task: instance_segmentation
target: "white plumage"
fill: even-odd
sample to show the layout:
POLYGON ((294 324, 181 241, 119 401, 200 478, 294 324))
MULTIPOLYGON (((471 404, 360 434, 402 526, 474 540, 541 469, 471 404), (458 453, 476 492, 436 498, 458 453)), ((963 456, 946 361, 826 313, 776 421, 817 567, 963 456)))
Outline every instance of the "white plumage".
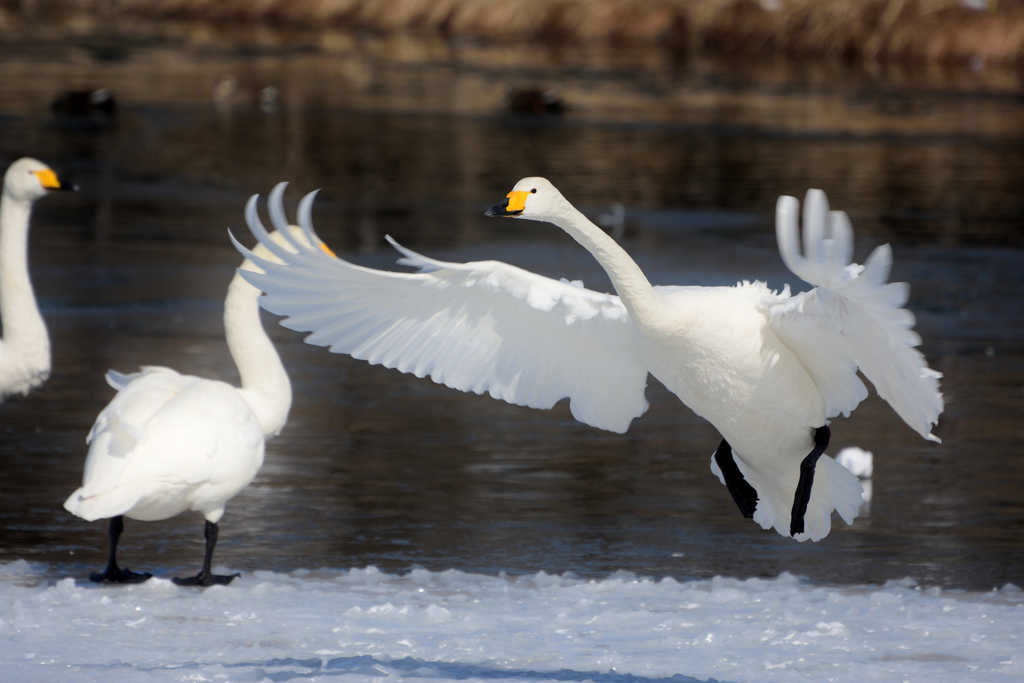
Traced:
MULTIPOLYGON (((843 212, 830 212, 823 192, 811 190, 804 208, 804 254, 798 253, 797 200, 780 197, 777 213, 778 241, 786 265, 817 288, 797 296, 771 291, 762 283, 743 283, 733 287, 652 287, 638 266, 616 242, 585 218, 544 178, 521 180, 504 203, 487 213, 554 222, 590 251, 609 275, 618 296, 599 293, 493 261, 458 264, 432 260, 394 244, 405 257, 398 262, 418 268, 418 273, 392 273, 360 267, 296 243, 293 255, 270 242, 254 211, 246 214, 251 231, 284 263, 255 262, 266 272, 242 275, 266 293, 260 304, 285 318, 286 328, 313 332, 305 341, 467 391, 483 393, 520 405, 546 409, 567 396, 573 416, 586 424, 621 433, 648 408, 643 392, 649 372, 725 436, 720 452, 735 463, 736 474, 724 474, 713 458, 712 469, 724 482, 753 487, 748 515, 761 525, 800 540, 827 536, 833 508, 849 523, 857 515, 862 489, 856 478, 826 455, 813 465, 827 441, 827 419, 850 412, 868 393, 856 373, 858 367, 905 421, 925 438, 937 440, 930 431, 943 407, 937 377, 914 347, 921 341, 911 329, 914 317, 902 307, 907 298, 907 285, 886 283, 892 256, 887 246, 875 250, 864 267, 849 263, 853 233, 843 212), (812 456, 805 513, 797 506, 802 461, 812 456)), ((312 244, 318 244, 310 219, 311 194, 300 205, 300 222, 312 244)))
POLYGON ((87 438, 90 447, 85 466, 82 487, 73 493, 64 507, 87 521, 123 515, 145 522, 166 519, 191 509, 201 513, 214 524, 223 516, 225 503, 250 483, 263 463, 265 437, 255 413, 238 389, 226 383, 182 374, 168 368, 151 366, 129 375, 108 371, 107 382, 119 392, 98 417, 87 438))
POLYGON ((5 173, 0 204, 0 316, 2 320, 4 338, 0 345, 0 399, 13 394, 25 394, 48 379, 51 367, 50 344, 45 323, 39 311, 29 275, 27 255, 30 218, 32 207, 37 200, 54 190, 74 189, 61 182, 53 171, 40 161, 24 157, 14 162, 5 173))
MULTIPOLYGON (((191 509, 205 516, 207 545, 203 569, 196 577, 175 582, 204 585, 229 582, 233 576, 214 576, 209 568, 219 523, 227 502, 250 484, 263 463, 265 442, 284 427, 293 397, 287 374, 261 324, 258 303, 260 292, 236 274, 229 287, 225 305, 225 329, 228 346, 241 374, 241 389, 223 382, 185 375, 164 367, 147 367, 129 376, 110 370, 106 380, 118 393, 98 417, 87 439, 90 444, 82 484, 65 502, 65 509, 89 521, 111 517, 111 555, 106 571, 92 576, 94 581, 137 582, 150 577, 117 568, 115 553, 123 516, 146 521, 167 519, 191 509)), ((265 246, 257 245, 255 253, 266 259, 275 258, 265 246)), ((279 233, 270 237, 279 245, 288 244, 279 233)), ((303 244, 304 235, 294 227, 296 243, 303 244)), ((247 260, 239 269, 245 271, 255 267, 247 260)), ((278 201, 284 185, 274 188, 278 201)), ((249 207, 255 211, 255 196, 249 207)))

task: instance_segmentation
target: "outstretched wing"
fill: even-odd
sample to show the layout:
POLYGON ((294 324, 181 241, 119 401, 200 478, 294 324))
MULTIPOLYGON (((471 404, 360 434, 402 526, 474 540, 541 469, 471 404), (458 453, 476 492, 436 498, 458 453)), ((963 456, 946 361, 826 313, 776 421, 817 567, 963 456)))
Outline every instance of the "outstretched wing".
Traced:
POLYGON ((941 374, 930 369, 923 355, 915 348, 922 340, 913 330, 914 315, 903 307, 909 298, 909 286, 905 283, 888 283, 893 254, 887 244, 876 248, 863 266, 852 263, 852 228, 844 211, 830 211, 824 192, 809 189, 805 200, 803 218, 803 255, 799 253, 797 217, 799 203, 794 197, 779 197, 775 225, 780 252, 789 270, 817 288, 809 292, 779 299, 768 305, 771 323, 782 340, 795 351, 826 399, 826 415, 848 414, 868 393, 856 374, 858 368, 907 424, 928 440, 940 440, 930 433, 944 407, 939 385, 941 374))
MULTIPOLYGON (((285 317, 282 326, 311 333, 306 342, 434 381, 459 390, 485 393, 513 404, 545 409, 568 396, 573 417, 587 424, 622 434, 648 408, 644 393, 648 369, 639 360, 632 324, 619 298, 534 274, 501 262, 448 263, 428 258, 388 241, 405 256, 398 262, 419 269, 417 273, 388 272, 357 266, 328 254, 311 227, 311 193, 299 205, 299 220, 313 247, 290 240, 296 254, 271 241, 256 212, 256 196, 247 203, 246 220, 253 235, 282 261, 281 265, 258 258, 231 237, 241 253, 255 262, 265 273, 240 271, 244 278, 267 294, 259 300, 265 309, 285 317)), ((281 231, 284 218, 279 193, 272 193, 270 211, 275 227, 281 231)))

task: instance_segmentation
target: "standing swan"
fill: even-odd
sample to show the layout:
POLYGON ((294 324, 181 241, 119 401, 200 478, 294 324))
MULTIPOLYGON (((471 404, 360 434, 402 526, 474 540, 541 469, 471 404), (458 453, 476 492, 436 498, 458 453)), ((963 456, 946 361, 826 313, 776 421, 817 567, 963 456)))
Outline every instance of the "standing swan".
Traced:
MULTIPOLYGON (((937 378, 917 349, 912 314, 902 308, 910 291, 904 283, 886 284, 892 259, 888 245, 877 248, 864 267, 850 263, 853 231, 844 212, 830 212, 823 192, 810 190, 804 208, 804 255, 798 254, 797 200, 781 196, 777 209, 777 235, 783 260, 793 272, 817 287, 807 293, 774 292, 758 281, 730 287, 652 287, 639 267, 614 240, 592 224, 544 178, 525 178, 488 214, 553 222, 591 252, 608 274, 619 296, 598 293, 494 261, 459 264, 431 260, 391 242, 405 257, 398 262, 419 268, 419 273, 393 273, 362 268, 294 243, 295 255, 271 243, 253 211, 246 215, 253 234, 288 265, 253 258, 266 274, 245 272, 242 276, 267 293, 261 305, 286 318, 283 326, 312 333, 305 341, 463 390, 488 394, 515 404, 545 409, 568 396, 573 417, 587 424, 621 433, 648 408, 644 390, 650 372, 697 414, 711 422, 724 437, 710 464, 746 518, 798 540, 819 540, 829 533, 833 509, 849 524, 858 513, 862 489, 855 476, 823 453, 829 438, 828 419, 852 411, 868 392, 856 373, 859 368, 908 425, 929 440, 943 406, 937 378)), ((306 208, 299 220, 313 244, 317 243, 306 208)))
MULTIPOLYGON (((106 569, 89 577, 96 582, 139 583, 152 576, 117 567, 116 550, 124 516, 145 521, 163 520, 193 509, 206 517, 204 563, 195 577, 173 580, 179 585, 229 584, 236 575, 214 575, 211 570, 212 557, 225 504, 252 482, 263 462, 265 441, 279 433, 286 423, 292 398, 289 379, 274 346, 261 325, 258 299, 261 292, 236 274, 228 287, 224 317, 227 344, 241 376, 241 390, 223 382, 182 375, 168 368, 149 366, 130 376, 109 370, 106 381, 119 392, 98 417, 86 441, 91 444, 85 465, 83 483, 63 504, 68 511, 89 521, 109 517, 110 556, 106 569)), ((270 237, 284 254, 289 247, 280 233, 270 237)), ((258 244, 254 252, 265 259, 275 258, 264 246, 258 244)), ((284 188, 282 183, 270 194, 279 207, 284 188)), ((302 231, 294 226, 296 243, 303 243, 302 231)), ((253 264, 246 260, 239 270, 253 270, 253 264)), ((256 196, 249 201, 248 210, 255 211, 256 196)))
POLYGON ((30 216, 34 202, 51 191, 75 189, 70 185, 61 182, 55 173, 42 162, 29 158, 23 158, 14 162, 6 171, 0 203, 0 316, 3 328, 3 339, 0 343, 0 399, 15 393, 25 394, 48 379, 51 367, 50 346, 46 327, 37 305, 28 270, 27 253, 30 216))

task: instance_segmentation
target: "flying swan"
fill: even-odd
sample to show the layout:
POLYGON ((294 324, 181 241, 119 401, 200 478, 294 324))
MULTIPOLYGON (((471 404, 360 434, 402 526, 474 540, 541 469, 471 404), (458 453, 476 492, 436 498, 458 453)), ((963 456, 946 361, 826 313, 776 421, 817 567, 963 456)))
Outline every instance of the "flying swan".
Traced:
MULTIPOLYGON (((943 406, 937 378, 919 351, 912 313, 903 308, 910 290, 905 283, 887 283, 892 254, 888 244, 875 249, 864 266, 850 263, 853 231, 844 212, 830 211, 823 191, 809 190, 803 209, 803 255, 798 248, 797 199, 780 196, 776 217, 777 240, 784 261, 792 272, 816 287, 806 293, 775 292, 759 281, 730 287, 651 286, 641 269, 613 239, 584 217, 544 178, 525 178, 488 215, 550 221, 567 232, 600 262, 619 296, 595 292, 496 261, 449 263, 431 259, 389 242, 405 256, 398 263, 419 269, 417 273, 384 272, 353 265, 315 248, 291 242, 294 255, 272 241, 253 210, 246 213, 251 232, 283 262, 271 263, 234 244, 265 272, 242 272, 242 276, 267 294, 259 302, 271 312, 285 316, 284 327, 313 333, 305 341, 458 389, 492 396, 517 405, 546 409, 567 396, 575 419, 620 434, 649 407, 643 392, 650 372, 692 410, 713 424, 724 438, 711 460, 711 468, 728 489, 744 517, 800 541, 826 537, 833 509, 849 524, 858 513, 862 489, 856 477, 823 453, 829 442, 828 418, 849 414, 869 393, 856 373, 860 370, 910 427, 929 440, 943 406)), ((298 213, 309 243, 319 245, 310 221, 310 194, 298 213)), ((280 206, 271 214, 279 231, 284 223, 280 206)))
POLYGON ((34 202, 52 191, 76 189, 63 181, 48 166, 33 158, 22 158, 11 164, 5 174, 0 202, 0 317, 3 329, 3 339, 0 343, 0 400, 11 394, 25 394, 48 379, 51 367, 50 344, 45 323, 39 311, 29 275, 27 255, 30 216, 34 202))
MULTIPOLYGON (((194 577, 173 580, 179 585, 228 584, 236 575, 213 575, 210 565, 226 503, 250 484, 263 463, 265 440, 277 435, 286 423, 292 400, 290 380, 272 343, 261 325, 258 302, 260 291, 236 274, 228 287, 224 317, 227 344, 241 376, 241 389, 219 381, 184 375, 164 367, 145 367, 130 376, 109 370, 106 381, 119 392, 98 417, 87 439, 90 444, 82 484, 63 504, 68 511, 89 521, 109 517, 110 554, 106 569, 89 577, 95 582, 139 583, 152 576, 117 567, 116 551, 124 516, 143 521, 164 520, 191 509, 205 516, 205 555, 201 571, 194 577)), ((279 232, 267 238, 278 250, 286 254, 290 243, 304 244, 304 233, 293 225, 294 235, 287 241, 279 232)), ((262 263, 275 259, 268 248, 258 244, 253 253, 262 263)), ((279 207, 284 188, 282 183, 271 194, 279 207)), ((247 259, 238 270, 246 273, 255 267, 247 259)), ((246 210, 256 212, 255 195, 246 210)))

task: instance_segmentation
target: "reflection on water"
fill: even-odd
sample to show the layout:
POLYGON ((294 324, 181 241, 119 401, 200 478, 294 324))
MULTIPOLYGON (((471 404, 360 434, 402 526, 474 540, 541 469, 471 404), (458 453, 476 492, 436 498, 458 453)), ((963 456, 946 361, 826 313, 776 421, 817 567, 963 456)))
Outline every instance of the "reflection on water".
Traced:
MULTIPOLYGON (((158 48, 101 63, 65 47, 63 53, 3 50, 5 77, 0 83, 0 161, 31 153, 73 175, 84 191, 39 204, 32 240, 33 276, 54 341, 54 376, 41 390, 0 405, 0 446, 8 464, 0 484, 0 561, 27 557, 80 576, 104 563, 105 528, 67 515, 60 503, 78 484, 90 422, 111 396, 102 372, 153 363, 236 382, 221 330, 221 301, 237 259, 224 228, 243 229, 245 198, 287 178, 291 205, 306 190, 323 187, 314 215, 320 233, 340 254, 373 267, 391 267, 396 255, 381 240, 386 233, 437 258, 459 260, 494 258, 605 289, 608 281, 590 256, 552 226, 490 221, 480 214, 524 175, 546 175, 592 217, 617 201, 628 207, 624 244, 657 284, 730 284, 747 277, 797 284, 778 259, 771 220, 776 195, 820 187, 855 220, 858 260, 880 242, 894 243, 894 279, 908 281, 930 365, 943 372, 948 407, 938 428, 942 446, 922 441, 875 397, 833 425, 833 451, 854 444, 875 452, 874 499, 852 528, 840 524, 821 544, 797 544, 742 519, 708 466, 718 435, 652 380, 649 412, 623 437, 577 425, 564 405, 546 412, 514 407, 329 354, 268 321, 296 387, 295 408, 256 482, 227 507, 218 561, 236 569, 375 565, 391 571, 417 566, 491 572, 571 571, 591 577, 621 568, 657 576, 772 576, 786 570, 831 582, 868 582, 909 575, 927 583, 979 588, 1024 581, 1022 425, 1024 410, 1023 104, 1014 84, 962 74, 887 75, 692 64, 652 66, 635 55, 586 61, 571 53, 544 64, 481 49, 468 53, 352 40, 333 53, 275 53, 249 57, 158 48), (111 120, 55 118, 48 109, 55 92, 100 85, 117 92, 119 109, 111 120), (502 102, 510 86, 537 81, 559 88, 569 107, 560 117, 506 114, 502 102), (223 72, 237 75, 238 95, 214 107, 209 89, 223 72), (281 89, 275 106, 261 108, 250 96, 270 84, 281 89)), ((127 522, 123 560, 133 569, 192 570, 202 554, 201 519, 194 515, 157 523, 127 522)))

